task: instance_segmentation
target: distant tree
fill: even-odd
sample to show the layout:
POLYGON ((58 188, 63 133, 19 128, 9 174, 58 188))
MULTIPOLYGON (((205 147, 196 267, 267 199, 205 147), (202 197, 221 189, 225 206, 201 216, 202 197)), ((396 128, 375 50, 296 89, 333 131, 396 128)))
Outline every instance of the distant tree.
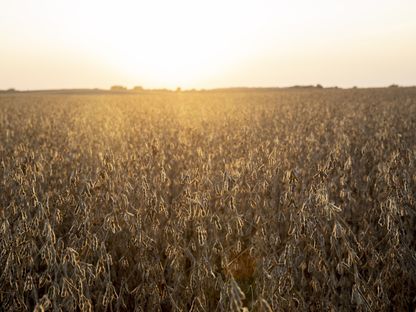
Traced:
POLYGON ((134 91, 140 92, 144 90, 142 86, 136 86, 131 89, 134 91))
POLYGON ((123 86, 117 85, 115 85, 111 87, 111 91, 127 91, 127 88, 123 86))
POLYGON ((392 84, 388 87, 391 88, 397 88, 400 86, 396 84, 392 84))
POLYGON ((306 89, 313 88, 316 86, 312 85, 295 85, 291 87, 288 88, 301 89, 306 89))
POLYGON ((181 88, 179 87, 177 87, 176 92, 181 92, 181 88))
POLYGON ((318 84, 317 83, 316 88, 322 89, 324 87, 320 84, 318 84))

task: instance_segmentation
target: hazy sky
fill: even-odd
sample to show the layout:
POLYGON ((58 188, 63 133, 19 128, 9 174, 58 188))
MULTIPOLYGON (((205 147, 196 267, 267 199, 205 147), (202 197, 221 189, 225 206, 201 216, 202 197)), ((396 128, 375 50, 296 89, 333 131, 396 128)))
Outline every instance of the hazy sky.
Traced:
POLYGON ((322 84, 326 86, 382 86, 394 83, 402 85, 416 85, 416 0, 251 0, 170 1, 152 0, 145 1, 65 0, 0 0, 0 89, 13 87, 19 89, 70 88, 107 88, 115 83, 130 86, 139 85, 149 88, 160 87, 204 88, 234 86, 285 86, 297 84, 322 84))

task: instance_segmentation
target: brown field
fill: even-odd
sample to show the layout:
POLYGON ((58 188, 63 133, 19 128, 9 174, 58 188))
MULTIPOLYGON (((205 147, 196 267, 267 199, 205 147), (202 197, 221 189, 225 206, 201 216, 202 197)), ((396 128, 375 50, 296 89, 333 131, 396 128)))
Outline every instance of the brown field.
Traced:
POLYGON ((201 92, 145 92, 134 94, 100 94, 20 93, 0 94, 0 311, 42 310, 153 311, 329 311, 414 311, 416 302, 416 88, 356 89, 299 89, 286 90, 245 90, 201 92))

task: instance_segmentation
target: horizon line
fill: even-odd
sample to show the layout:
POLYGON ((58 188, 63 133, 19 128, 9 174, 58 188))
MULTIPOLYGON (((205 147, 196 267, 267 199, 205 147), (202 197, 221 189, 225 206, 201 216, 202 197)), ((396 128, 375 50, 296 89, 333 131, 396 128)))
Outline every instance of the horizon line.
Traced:
POLYGON ((299 88, 322 89, 377 89, 398 87, 399 88, 409 88, 416 87, 416 85, 402 85, 394 83, 388 85, 368 86, 356 85, 347 87, 343 86, 331 85, 325 86, 319 83, 317 84, 299 84, 284 86, 235 86, 221 87, 199 88, 183 88, 179 86, 175 88, 163 87, 159 87, 147 88, 139 85, 131 87, 130 88, 120 84, 113 85, 108 88, 97 87, 87 88, 89 87, 61 88, 51 88, 29 89, 20 89, 11 87, 11 88, 0 89, 0 92, 33 92, 68 91, 96 91, 119 92, 127 92, 132 91, 136 92, 145 91, 170 91, 174 92, 183 91, 209 91, 241 89, 286 89, 299 88))

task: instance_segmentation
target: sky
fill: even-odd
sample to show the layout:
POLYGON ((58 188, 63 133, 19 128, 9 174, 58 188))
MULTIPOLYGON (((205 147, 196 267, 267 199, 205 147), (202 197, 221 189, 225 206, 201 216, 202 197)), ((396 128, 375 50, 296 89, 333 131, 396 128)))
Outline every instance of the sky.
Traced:
POLYGON ((147 88, 208 88, 241 86, 262 87, 318 84, 345 87, 360 86, 364 87, 385 86, 395 83, 401 85, 416 85, 416 0, 239 0, 176 0, 150 0, 146 1, 120 0, 115 1, 97 0, 0 0, 0 89, 15 88, 20 90, 74 88, 108 88, 113 85, 140 86, 147 88))

